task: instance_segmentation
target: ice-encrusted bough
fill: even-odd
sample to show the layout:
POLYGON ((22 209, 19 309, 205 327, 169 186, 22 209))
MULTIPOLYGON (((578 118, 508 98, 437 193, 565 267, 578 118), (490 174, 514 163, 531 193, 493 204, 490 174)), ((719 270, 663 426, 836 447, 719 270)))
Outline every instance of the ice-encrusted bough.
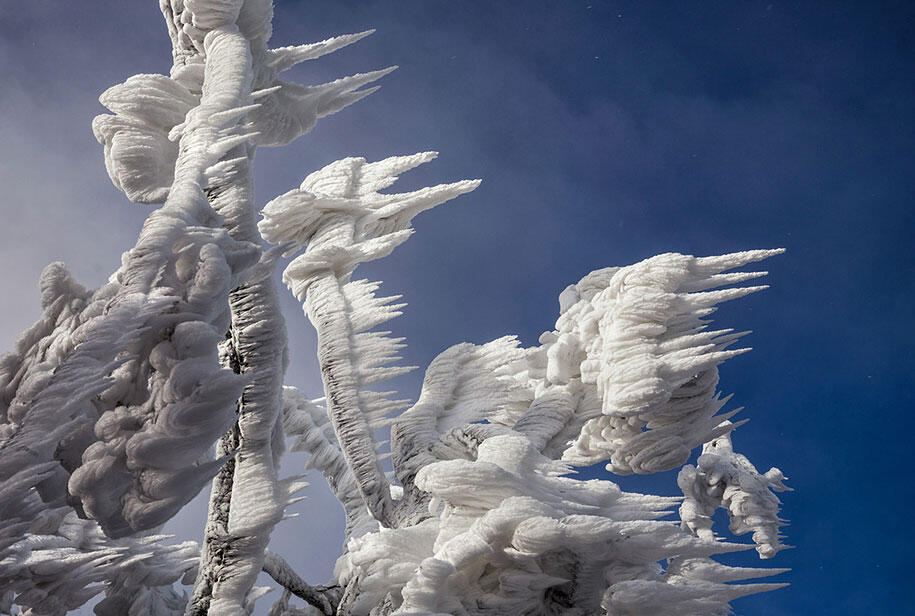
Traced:
POLYGON ((632 266, 594 271, 560 294, 560 317, 535 348, 521 348, 513 337, 450 347, 431 362, 415 405, 384 392, 378 384, 409 369, 394 365, 401 340, 375 328, 400 313, 396 297, 377 297, 378 283, 352 279, 357 264, 383 257, 409 237, 414 215, 476 188, 478 181, 465 181, 404 193, 385 192, 400 174, 435 157, 427 152, 372 162, 347 157, 307 176, 299 187, 269 202, 257 223, 250 173, 255 147, 282 145, 309 131, 316 121, 370 94, 388 68, 307 87, 280 81, 277 73, 355 42, 368 32, 292 47, 270 48, 271 0, 160 0, 174 48, 170 75, 135 75, 100 97, 110 112, 92 123, 112 182, 136 203, 160 203, 106 285, 90 291, 76 283, 61 263, 48 266, 40 279, 42 315, 0 362, 0 613, 63 614, 103 591, 96 614, 248 614, 264 589, 253 586, 259 572, 266 571, 284 590, 269 613, 283 614, 725 614, 731 599, 781 585, 731 583, 783 571, 727 567, 711 556, 755 546, 764 559, 781 549, 776 491, 785 489, 778 469, 761 474, 731 447, 732 415, 717 392, 718 364, 747 349, 729 349, 740 334, 706 328, 715 305, 764 288, 735 286, 764 273, 733 271, 780 251, 750 251, 706 259, 667 253, 632 266), (312 587, 266 546, 271 532, 302 484, 277 474, 287 435, 327 479, 347 515, 346 541, 331 582, 312 587), (317 331, 324 396, 314 402, 283 382, 287 342, 272 277, 278 256, 298 253, 282 275, 317 331), (572 467, 601 463, 617 475, 680 469, 681 499, 624 492, 611 480, 576 480, 572 467), (201 545, 164 543, 158 529, 211 480, 210 506, 201 545), (721 542, 712 529, 712 513, 725 507, 735 534, 752 533, 753 545, 721 542), (380 429, 390 427, 390 452, 375 441, 380 429), (704 448, 696 467, 686 463, 696 448, 704 448), (190 594, 174 589, 177 581, 194 585, 190 594), (681 522, 669 520, 678 504, 681 522))

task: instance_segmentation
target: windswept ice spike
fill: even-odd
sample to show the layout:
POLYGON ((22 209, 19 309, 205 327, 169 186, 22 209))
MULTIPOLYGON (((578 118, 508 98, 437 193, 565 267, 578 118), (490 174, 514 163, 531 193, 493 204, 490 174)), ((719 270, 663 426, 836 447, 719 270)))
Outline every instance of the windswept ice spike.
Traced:
MULTIPOLYGON (((303 181, 300 188, 286 193, 268 203, 262 211, 264 218, 258 226, 264 238, 273 243, 294 241, 300 249, 311 242, 317 232, 331 233, 344 222, 353 226, 349 236, 343 235, 334 246, 342 249, 359 242, 382 238, 395 232, 407 230, 413 217, 417 214, 474 189, 479 185, 479 179, 432 187, 409 193, 377 193, 395 182, 398 174, 434 159, 437 154, 432 151, 411 156, 394 157, 367 164, 363 158, 348 158, 337 161, 310 175, 303 181)), ((324 239, 323 246, 336 237, 331 236, 324 239)))
POLYGON ((358 33, 337 36, 315 43, 269 49, 267 55, 269 59, 264 64, 278 73, 288 69, 302 62, 318 58, 322 56, 354 43, 374 33, 376 30, 369 30, 358 33))
POLYGON ((372 88, 359 89, 392 72, 397 67, 392 67, 367 73, 361 73, 316 86, 304 86, 276 80, 266 87, 278 87, 276 91, 257 98, 260 106, 248 116, 258 133, 256 144, 260 146, 280 146, 288 143, 311 130, 318 119, 337 112, 376 91, 372 88))

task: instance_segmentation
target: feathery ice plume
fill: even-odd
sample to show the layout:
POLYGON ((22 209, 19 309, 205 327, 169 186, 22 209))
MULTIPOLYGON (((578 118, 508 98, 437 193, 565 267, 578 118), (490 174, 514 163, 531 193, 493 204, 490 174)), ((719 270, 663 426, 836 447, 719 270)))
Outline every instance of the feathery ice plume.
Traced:
POLYGON ((659 255, 630 267, 596 271, 560 295, 561 313, 556 332, 547 335, 547 381, 561 383, 575 375, 584 384, 597 387, 601 414, 587 419, 575 441, 563 453, 563 460, 584 466, 611 459, 607 469, 619 474, 655 472, 675 468, 685 463, 692 449, 740 425, 722 424, 737 411, 716 415, 728 399, 720 399, 716 391, 719 363, 750 349, 727 350, 742 334, 727 330, 708 331, 706 317, 715 310, 715 305, 766 288, 757 286, 710 290, 762 276, 765 272, 724 272, 782 252, 778 250, 760 250, 703 258, 674 254, 659 255))
POLYGON ((251 248, 234 242, 225 233, 199 224, 189 233, 190 212, 177 213, 170 208, 153 213, 135 248, 125 254, 125 264, 108 285, 90 293, 75 283, 60 263, 47 267, 42 277, 43 318, 17 342, 17 349, 0 362, 3 432, 0 481, 28 463, 60 461, 53 478, 43 482, 40 491, 48 504, 68 502, 99 522, 108 535, 116 537, 160 525, 191 499, 222 463, 207 460, 209 445, 232 423, 232 408, 244 382, 218 365, 214 346, 228 324, 226 308, 219 308, 219 297, 227 298, 232 275, 257 258, 251 248))

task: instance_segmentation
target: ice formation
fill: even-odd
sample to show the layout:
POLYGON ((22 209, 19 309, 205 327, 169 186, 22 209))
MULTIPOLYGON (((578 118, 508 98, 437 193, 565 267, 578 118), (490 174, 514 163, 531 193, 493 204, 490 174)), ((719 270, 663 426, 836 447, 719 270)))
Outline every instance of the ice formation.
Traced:
POLYGON ((765 273, 732 271, 780 252, 760 250, 703 258, 670 253, 626 267, 597 270, 561 293, 559 320, 529 349, 510 336, 481 345, 459 344, 443 351, 428 367, 414 405, 379 385, 411 369, 395 363, 403 341, 375 328, 400 314, 399 297, 378 297, 379 283, 352 279, 358 264, 384 257, 410 236, 413 216, 476 188, 469 179, 404 193, 387 192, 399 175, 436 157, 430 152, 372 162, 347 157, 307 176, 300 186, 268 202, 258 223, 250 171, 256 146, 282 146, 309 131, 317 120, 369 95, 390 67, 307 87, 278 80, 281 71, 358 41, 370 31, 310 44, 269 49, 273 4, 268 0, 160 0, 174 48, 170 75, 136 75, 106 91, 99 100, 112 112, 92 122, 112 182, 133 202, 158 204, 107 285, 90 291, 75 282, 62 264, 48 265, 40 279, 41 316, 0 363, 0 613, 63 614, 103 591, 97 614, 249 614, 266 588, 253 586, 262 570, 285 590, 270 614, 500 614, 726 614, 729 600, 781 584, 732 584, 783 570, 727 567, 711 559, 714 554, 753 547, 766 559, 782 549, 776 492, 786 489, 778 468, 761 474, 731 446, 732 417, 717 389, 719 363, 747 349, 728 349, 741 334, 707 328, 716 305, 764 288, 738 285, 765 273), (272 530, 304 483, 277 475, 287 435, 325 477, 347 515, 346 543, 330 584, 312 587, 266 547, 272 530), (313 401, 284 382, 287 337, 272 276, 281 253, 294 255, 282 276, 316 329, 324 397, 313 401), (680 469, 681 499, 624 492, 611 480, 577 480, 573 467, 600 463, 616 475, 680 469), (166 544, 159 528, 212 479, 210 507, 201 543, 166 544), (712 515, 719 506, 729 513, 733 534, 751 533, 753 544, 724 543, 712 529, 712 515), (390 428, 390 453, 376 438, 390 428), (172 586, 195 582, 189 595, 172 586), (685 464, 700 445, 697 465, 685 464), (680 521, 667 519, 679 505, 680 521))
POLYGON ((729 435, 725 434, 704 444, 697 466, 684 465, 678 476, 678 483, 685 496, 679 512, 685 526, 697 536, 713 537, 711 515, 721 506, 728 511, 731 521, 730 530, 735 536, 750 532, 761 558, 770 558, 786 546, 781 544, 779 528, 784 523, 778 516, 780 502, 774 493, 789 490, 783 483, 785 478, 779 469, 773 468, 761 475, 745 456, 734 452, 729 435))
MULTIPOLYGON (((404 370, 393 365, 398 343, 368 330, 399 314, 396 298, 376 298, 377 283, 349 280, 358 263, 385 255, 409 236, 409 220, 418 212, 476 186, 461 182, 402 194, 376 192, 393 184, 398 174, 432 157, 430 153, 371 162, 351 158, 329 165, 265 207, 260 228, 266 240, 305 252, 289 264, 283 276, 318 331, 326 410, 287 389, 286 427, 332 484, 348 515, 348 543, 335 575, 347 589, 340 605, 350 614, 597 613, 726 613, 731 598, 779 586, 760 584, 733 586, 724 583, 744 577, 708 559, 712 554, 749 547, 720 542, 710 529, 685 516, 683 526, 660 519, 680 500, 621 493, 613 483, 565 478, 572 466, 609 460, 612 472, 654 472, 684 465, 690 451, 706 442, 727 443, 734 411, 717 414, 726 401, 717 394, 717 364, 743 351, 724 349, 740 336, 728 330, 706 331, 714 304, 746 295, 763 287, 715 289, 761 276, 765 272, 727 272, 781 251, 751 251, 707 259, 669 253, 632 266, 596 271, 563 292, 556 329, 541 336, 541 346, 522 350, 512 337, 477 346, 463 343, 445 351, 428 367, 418 402, 393 420, 391 449, 397 485, 389 485, 372 435, 398 406, 367 387, 404 370), (683 565, 669 572, 658 566, 664 560, 683 565)), ((783 487, 734 471, 725 477, 732 487, 718 489, 710 470, 701 476, 710 490, 693 483, 680 511, 698 511, 690 499, 703 498, 701 511, 715 510, 723 492, 737 532, 752 524, 760 553, 770 555, 779 502, 769 490, 783 487)), ((699 462, 703 471, 710 465, 708 453, 699 462)), ((769 574, 755 569, 747 577, 769 574)))

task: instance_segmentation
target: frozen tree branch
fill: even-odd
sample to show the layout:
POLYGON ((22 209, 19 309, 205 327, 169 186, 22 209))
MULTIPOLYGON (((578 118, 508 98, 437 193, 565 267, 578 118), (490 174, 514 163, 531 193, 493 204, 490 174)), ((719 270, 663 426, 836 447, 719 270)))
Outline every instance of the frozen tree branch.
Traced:
POLYGON ((319 406, 303 397, 294 387, 284 387, 284 430, 289 436, 297 437, 292 451, 301 451, 310 454, 308 466, 317 470, 325 477, 331 490, 343 507, 346 517, 346 541, 352 536, 358 536, 370 531, 377 530, 378 524, 365 505, 353 474, 347 464, 325 408, 319 406))
POLYGON ((264 209, 264 219, 258 227, 269 242, 292 242, 307 249, 284 270, 283 279, 299 300, 305 300, 303 308, 318 334, 318 352, 328 411, 341 449, 367 507, 378 521, 387 526, 392 525, 393 506, 388 485, 376 454, 372 430, 382 426, 389 415, 405 406, 405 402, 391 399, 366 387, 403 373, 411 368, 390 366, 396 360, 401 340, 388 337, 388 333, 367 331, 399 314, 389 303, 397 298, 378 298, 373 294, 378 285, 349 279, 358 264, 385 256, 411 235, 410 220, 418 213, 474 189, 479 182, 467 181, 400 194, 384 194, 376 192, 396 182, 397 175, 433 158, 436 153, 425 153, 368 163, 362 158, 346 158, 308 176, 299 187, 270 202, 264 209))

